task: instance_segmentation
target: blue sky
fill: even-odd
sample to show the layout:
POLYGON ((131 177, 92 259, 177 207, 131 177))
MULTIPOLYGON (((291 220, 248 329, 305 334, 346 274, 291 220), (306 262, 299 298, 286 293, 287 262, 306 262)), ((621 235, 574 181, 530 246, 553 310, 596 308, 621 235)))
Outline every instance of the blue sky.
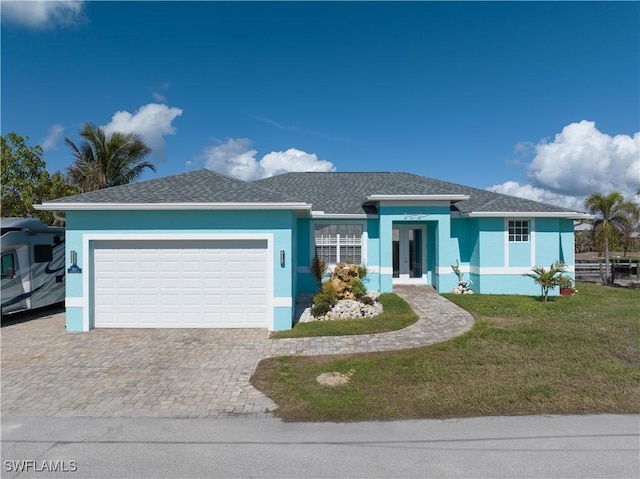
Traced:
POLYGON ((640 3, 411 2, 407 3, 283 2, 2 2, 2 81, 1 132, 30 136, 30 144, 42 144, 49 171, 65 170, 72 158, 63 137, 78 141, 78 130, 86 121, 113 130, 137 131, 152 145, 157 174, 145 174, 145 180, 204 167, 249 180, 291 170, 342 171, 406 171, 440 179, 577 208, 587 193, 617 189, 630 197, 640 183, 640 3))

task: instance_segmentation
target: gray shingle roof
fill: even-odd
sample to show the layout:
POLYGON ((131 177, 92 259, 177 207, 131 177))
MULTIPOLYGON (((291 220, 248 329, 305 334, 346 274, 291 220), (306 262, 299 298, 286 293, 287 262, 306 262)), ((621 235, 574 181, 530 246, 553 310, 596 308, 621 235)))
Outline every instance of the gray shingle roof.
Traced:
POLYGON ((284 193, 271 191, 256 185, 222 175, 205 169, 172 176, 108 188, 54 200, 48 203, 200 203, 234 203, 238 202, 257 203, 265 202, 274 203, 298 201, 284 193))
POLYGON ((571 213, 571 210, 543 203, 407 173, 385 172, 303 172, 287 173, 249 183, 222 175, 205 169, 172 176, 105 189, 50 201, 49 203, 240 203, 279 203, 302 202, 312 204, 313 211, 323 211, 328 214, 361 214, 372 211, 367 197, 373 195, 438 195, 455 194, 468 195, 470 199, 455 202, 451 209, 460 213, 485 212, 571 213))
POLYGON ((367 195, 435 195, 456 194, 469 195, 469 199, 453 203, 452 209, 461 213, 480 212, 547 212, 560 213, 573 211, 556 206, 461 185, 407 173, 379 172, 363 172, 349 173, 345 172, 321 173, 288 173, 260 180, 254 183, 276 190, 284 190, 301 201, 313 204, 313 210, 319 210, 328 213, 348 213, 353 214, 364 213, 363 204, 367 202, 367 195))

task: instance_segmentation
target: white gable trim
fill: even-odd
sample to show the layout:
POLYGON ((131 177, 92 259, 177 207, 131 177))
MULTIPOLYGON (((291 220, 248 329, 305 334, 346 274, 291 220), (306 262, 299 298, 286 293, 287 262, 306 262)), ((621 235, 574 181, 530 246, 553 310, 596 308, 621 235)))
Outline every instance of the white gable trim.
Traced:
POLYGON ((311 211, 311 205, 306 203, 235 203, 231 202, 225 203, 121 203, 58 203, 46 202, 33 207, 38 210, 72 211, 93 210, 298 210, 311 211))
POLYGON ((470 212, 460 215, 467 217, 476 217, 480 218, 485 217, 507 217, 512 219, 520 217, 531 218, 537 217, 540 218, 555 218, 578 219, 592 219, 596 216, 585 213, 573 212, 470 212))

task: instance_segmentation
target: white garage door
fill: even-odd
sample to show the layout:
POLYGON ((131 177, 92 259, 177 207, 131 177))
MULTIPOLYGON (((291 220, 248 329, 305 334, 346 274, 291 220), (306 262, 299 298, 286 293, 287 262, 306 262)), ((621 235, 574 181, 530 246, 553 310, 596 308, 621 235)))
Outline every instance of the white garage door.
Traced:
POLYGON ((268 295, 267 240, 178 240, 151 240, 147 241, 98 241, 94 243, 94 327, 143 328, 168 328, 267 327, 267 311, 268 295))

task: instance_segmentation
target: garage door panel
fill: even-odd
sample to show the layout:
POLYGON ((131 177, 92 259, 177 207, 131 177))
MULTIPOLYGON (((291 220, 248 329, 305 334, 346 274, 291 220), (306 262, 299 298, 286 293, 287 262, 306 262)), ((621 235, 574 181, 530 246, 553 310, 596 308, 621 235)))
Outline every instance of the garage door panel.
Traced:
POLYGON ((95 327, 267 327, 268 285, 267 240, 200 241, 146 240, 142 241, 103 241, 94 243, 95 327))

